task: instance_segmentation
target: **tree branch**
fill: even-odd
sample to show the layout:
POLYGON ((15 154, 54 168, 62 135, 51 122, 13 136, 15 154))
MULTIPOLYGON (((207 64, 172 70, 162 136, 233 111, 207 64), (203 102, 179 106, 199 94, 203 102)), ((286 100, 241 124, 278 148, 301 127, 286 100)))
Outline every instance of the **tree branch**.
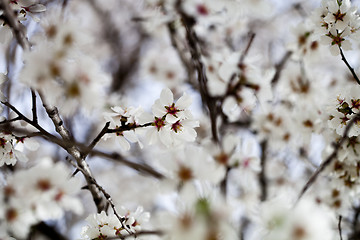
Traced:
POLYGON ((340 46, 339 47, 340 53, 342 58, 341 58, 344 62, 350 71, 352 75, 358 84, 360 85, 360 81, 354 70, 350 65, 347 60, 340 46))
POLYGON ((33 118, 32 122, 36 123, 36 124, 38 123, 37 110, 36 94, 34 90, 32 89, 31 88, 32 100, 32 110, 33 118))
POLYGON ((261 170, 259 174, 259 180, 261 191, 260 201, 265 201, 267 198, 267 188, 266 169, 266 157, 267 145, 267 141, 265 140, 263 141, 262 141, 260 145, 261 145, 261 163, 260 161, 261 166, 261 170))
MULTIPOLYGON (((92 195, 93 199, 99 213, 106 208, 106 205, 97 186, 93 183, 92 179, 93 177, 90 169, 82 153, 79 148, 75 145, 71 145, 69 146, 65 146, 65 150, 75 159, 79 168, 83 169, 84 176, 87 182, 90 191, 92 195)), ((56 107, 48 106, 45 102, 44 98, 40 93, 40 97, 43 103, 43 105, 49 117, 52 121, 54 125, 56 130, 60 135, 65 142, 70 141, 68 142, 73 142, 73 138, 65 127, 56 107)))
POLYGON ((274 87, 277 83, 278 82, 281 75, 281 73, 285 65, 285 64, 288 60, 292 54, 292 52, 291 51, 287 51, 280 62, 277 64, 275 66, 276 71, 274 76, 271 82, 272 87, 274 87))
POLYGON ((343 216, 339 215, 338 226, 338 228, 340 240, 343 240, 342 235, 342 226, 341 228, 342 217, 343 216))
POLYGON ((175 4, 176 9, 182 18, 182 22, 185 28, 186 32, 186 37, 188 45, 192 59, 192 63, 197 72, 198 82, 199 80, 200 92, 202 101, 207 107, 209 111, 211 126, 212 136, 214 141, 217 142, 219 141, 217 129, 217 107, 218 103, 217 103, 216 99, 210 97, 208 92, 207 85, 208 79, 207 79, 205 66, 201 60, 201 54, 199 49, 200 47, 198 42, 198 38, 193 28, 195 23, 195 19, 184 12, 181 5, 183 1, 177 0, 175 4))
POLYGON ((360 120, 360 113, 357 113, 348 123, 344 131, 342 138, 334 145, 334 149, 331 155, 329 155, 327 159, 323 162, 313 174, 303 188, 298 197, 298 202, 300 199, 308 189, 316 180, 319 175, 333 160, 336 157, 339 150, 342 145, 347 138, 349 130, 353 125, 355 122, 360 120))

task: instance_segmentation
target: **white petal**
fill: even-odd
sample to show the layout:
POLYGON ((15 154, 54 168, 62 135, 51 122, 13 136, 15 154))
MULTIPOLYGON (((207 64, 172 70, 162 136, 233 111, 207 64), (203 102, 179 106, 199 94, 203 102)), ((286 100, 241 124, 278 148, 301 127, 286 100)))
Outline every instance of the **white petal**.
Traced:
POLYGON ((191 97, 185 93, 184 94, 184 95, 178 99, 177 103, 176 101, 176 106, 180 109, 184 109, 189 107, 191 105, 192 101, 191 97))
POLYGON ((24 144, 26 148, 32 151, 35 151, 39 148, 40 144, 36 140, 31 138, 27 138, 26 140, 25 138, 24 144))
POLYGON ((172 104, 174 100, 173 98, 173 94, 172 91, 168 88, 166 88, 162 90, 160 97, 160 101, 163 106, 168 106, 172 104))
POLYGON ((166 121, 170 123, 174 123, 178 121, 180 119, 170 114, 167 114, 166 117, 166 121))
POLYGON ((117 138, 119 143, 120 143, 121 147, 126 151, 130 150, 130 145, 128 141, 123 137, 122 136, 118 136, 117 138))
POLYGON ((124 131, 123 134, 126 139, 133 143, 137 142, 138 141, 138 137, 136 135, 134 131, 130 130, 131 131, 124 131))
POLYGON ((164 106, 168 106, 169 105, 164 105, 159 101, 161 100, 156 100, 152 107, 152 112, 156 117, 161 118, 166 114, 166 110, 164 106))

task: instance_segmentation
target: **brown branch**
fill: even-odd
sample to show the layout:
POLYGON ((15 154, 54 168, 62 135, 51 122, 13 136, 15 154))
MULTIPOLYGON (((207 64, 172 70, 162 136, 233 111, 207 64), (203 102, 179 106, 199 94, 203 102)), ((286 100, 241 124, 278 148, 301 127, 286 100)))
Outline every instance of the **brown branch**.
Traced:
MULTIPOLYGON (((115 205, 112 199, 110 194, 108 194, 104 188, 100 185, 97 183, 96 179, 91 176, 88 176, 89 180, 92 184, 96 186, 98 190, 100 190, 110 205, 112 209, 114 214, 118 219, 121 224, 123 229, 125 229, 129 234, 130 232, 126 226, 124 225, 124 221, 125 219, 119 215, 115 207, 115 205)), ((77 169, 83 173, 83 175, 87 175, 88 174, 86 170, 80 166, 74 163, 67 157, 67 160, 77 169)))
POLYGON ((265 201, 267 198, 267 188, 266 169, 266 157, 267 145, 267 141, 265 140, 261 142, 261 157, 260 162, 261 166, 261 170, 258 177, 259 177, 259 182, 261 190, 261 194, 260 199, 261 201, 265 201))
POLYGON ((341 58, 344 62, 350 71, 352 75, 358 84, 360 85, 360 81, 357 75, 354 70, 355 69, 351 67, 346 58, 341 48, 342 47, 339 47, 340 53, 342 58, 341 58))
POLYGON ((211 124, 211 128, 213 140, 217 143, 219 139, 218 136, 217 128, 218 102, 213 98, 211 98, 208 92, 207 85, 208 79, 207 79, 205 66, 201 60, 201 56, 199 43, 197 35, 194 30, 193 27, 195 23, 195 19, 183 11, 181 4, 182 4, 182 0, 176 0, 175 6, 177 11, 180 15, 184 26, 186 31, 186 37, 188 45, 192 59, 192 63, 197 72, 198 79, 200 88, 200 94, 203 102, 207 107, 209 112, 211 124))
MULTIPOLYGON (((65 150, 75 159, 79 168, 83 169, 84 176, 87 182, 89 191, 91 192, 93 199, 99 213, 106 208, 106 204, 103 199, 100 192, 96 185, 92 181, 93 176, 91 171, 82 153, 79 148, 75 145, 71 145, 69 146, 65 146, 65 150)), ((47 105, 41 93, 40 97, 43 103, 43 105, 49 117, 52 121, 54 125, 56 130, 60 135, 65 142, 70 141, 68 142, 73 142, 73 138, 70 133, 65 127, 56 107, 50 106, 47 105)))
POLYGON ((32 98, 32 109, 33 119, 32 121, 37 124, 38 122, 37 111, 36 94, 34 90, 31 90, 32 98))
POLYGON ((275 66, 276 71, 274 76, 271 81, 271 85, 274 87, 277 83, 278 82, 281 75, 281 73, 285 65, 285 64, 288 60, 292 54, 292 52, 291 51, 287 51, 280 62, 277 64, 275 66))
POLYGON ((229 174, 232 168, 231 167, 227 167, 226 170, 224 178, 220 183, 220 188, 221 192, 225 197, 227 193, 227 191, 228 180, 229 174))
POLYGON ((114 129, 107 129, 105 133, 119 133, 125 131, 133 130, 137 128, 143 127, 147 127, 152 125, 152 123, 145 123, 147 124, 139 125, 133 124, 129 124, 118 127, 114 129))
POLYGON ((182 50, 177 42, 176 37, 176 30, 174 26, 175 24, 175 22, 174 21, 167 24, 167 28, 169 33, 171 43, 173 47, 176 51, 182 63, 187 71, 188 79, 189 83, 193 85, 194 83, 193 79, 194 77, 194 68, 190 61, 191 60, 187 58, 184 51, 182 50))
POLYGON ((83 154, 85 158, 92 149, 93 151, 93 149, 100 140, 107 132, 110 125, 110 122, 107 122, 101 131, 90 144, 87 151, 83 153, 83 154))
POLYGON ((342 226, 341 228, 342 217, 343 216, 339 215, 338 226, 338 228, 340 240, 343 240, 342 235, 342 226))
POLYGON ((120 90, 126 82, 126 80, 130 78, 132 73, 135 71, 140 59, 141 49, 143 42, 147 39, 147 35, 142 31, 140 23, 134 26, 138 29, 139 36, 135 46, 130 50, 129 48, 125 49, 124 42, 121 36, 121 32, 116 26, 118 25, 111 18, 111 14, 107 11, 101 8, 97 1, 91 0, 87 0, 88 3, 92 8, 97 15, 99 19, 102 24, 102 35, 104 39, 110 46, 112 50, 113 54, 112 64, 116 65, 116 69, 112 72, 112 76, 111 91, 114 92, 120 90), (129 52, 131 53, 124 58, 120 54, 125 52, 129 52))
MULTIPOLYGON (((147 175, 160 179, 164 178, 164 176, 151 167, 151 166, 130 161, 126 159, 118 153, 106 153, 98 150, 90 149, 87 145, 73 141, 66 141, 51 134, 47 132, 41 132, 43 131, 36 132, 32 132, 24 129, 16 128, 12 126, 10 127, 5 125, 0 125, 0 131, 7 131, 12 133, 16 136, 19 134, 25 135, 22 137, 40 137, 61 147, 65 149, 75 146, 79 148, 83 153, 88 153, 89 155, 101 157, 113 160, 135 170, 147 175)), ((17 119, 21 121, 21 118, 17 119)))
POLYGON ((89 154, 93 156, 96 156, 111 159, 121 163, 136 170, 140 172, 145 173, 159 179, 161 179, 165 177, 160 173, 155 170, 151 167, 145 164, 141 164, 130 161, 123 158, 120 154, 116 153, 107 153, 96 150, 92 150, 89 154))
POLYGON ((250 49, 254 39, 256 35, 255 33, 251 32, 249 32, 249 41, 247 45, 247 46, 244 51, 241 55, 239 61, 240 66, 242 64, 243 64, 244 61, 250 49))
POLYGON ((343 134, 342 138, 336 143, 334 145, 334 149, 331 155, 329 155, 327 159, 320 165, 307 182, 300 193, 297 201, 301 200, 300 199, 308 189, 309 187, 313 185, 319 175, 337 156, 337 154, 340 148, 348 136, 348 132, 355 122, 360 120, 360 113, 357 113, 354 117, 353 116, 349 122, 348 122, 343 134))

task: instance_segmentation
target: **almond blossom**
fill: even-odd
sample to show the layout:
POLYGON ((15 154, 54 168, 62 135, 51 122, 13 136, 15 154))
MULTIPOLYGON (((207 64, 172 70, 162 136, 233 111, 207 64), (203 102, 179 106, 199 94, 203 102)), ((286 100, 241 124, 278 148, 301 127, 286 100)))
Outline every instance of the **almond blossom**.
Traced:
POLYGON ((18 171, 13 175, 7 179, 7 182, 1 192, 2 199, 5 210, 5 216, 0 216, 0 220, 5 222, 7 230, 16 236, 22 238, 28 234, 31 225, 43 221, 62 218, 64 211, 71 211, 77 214, 82 214, 83 208, 79 199, 74 195, 78 193, 81 187, 81 182, 75 178, 70 178, 71 174, 70 170, 62 163, 53 163, 51 159, 44 159, 41 163, 29 169, 18 171))
POLYGON ((123 237, 132 233, 136 233, 141 231, 142 225, 148 221, 150 217, 150 212, 144 212, 142 207, 138 207, 135 212, 131 212, 126 210, 122 208, 125 213, 122 217, 122 223, 114 214, 110 215, 106 214, 104 210, 99 214, 93 214, 89 215, 86 219, 88 225, 82 228, 82 239, 90 240, 95 239, 106 239, 112 237, 123 237))
POLYGON ((354 27, 359 25, 359 18, 356 7, 352 7, 350 0, 336 1, 338 0, 323 0, 322 3, 322 8, 321 8, 314 12, 313 19, 315 23, 318 30, 315 31, 321 35, 321 40, 320 42, 326 45, 330 45, 330 52, 334 55, 338 55, 340 52, 339 48, 346 50, 351 50, 351 44, 348 39, 352 35, 356 33, 359 28, 354 27))
POLYGON ((159 141, 168 147, 178 146, 185 142, 194 142, 197 134, 194 128, 199 126, 198 121, 194 120, 190 111, 188 108, 191 104, 191 98, 185 94, 176 101, 176 104, 174 101, 173 94, 170 89, 167 88, 162 90, 160 97, 161 98, 156 100, 152 107, 152 115, 146 113, 142 115, 140 120, 142 124, 151 122, 151 126, 145 128, 147 129, 146 135, 149 145, 159 141))
POLYGON ((125 107, 115 106, 110 109, 114 112, 108 112, 104 113, 104 118, 110 122, 110 128, 117 130, 119 130, 112 134, 107 134, 104 138, 105 141, 111 137, 115 138, 123 149, 127 151, 130 149, 130 143, 134 143, 138 142, 140 147, 144 147, 143 146, 136 134, 137 128, 139 124, 139 118, 143 111, 141 107, 136 108, 132 107, 125 107), (130 129, 126 130, 120 131, 121 127, 127 127, 130 129))

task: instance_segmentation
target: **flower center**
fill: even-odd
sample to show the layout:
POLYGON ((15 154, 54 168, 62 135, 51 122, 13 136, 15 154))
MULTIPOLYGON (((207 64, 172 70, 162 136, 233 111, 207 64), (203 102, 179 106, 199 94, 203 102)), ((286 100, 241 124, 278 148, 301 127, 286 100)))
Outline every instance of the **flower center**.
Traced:
POLYGON ((158 131, 163 127, 165 126, 165 122, 164 119, 155 117, 155 120, 153 124, 157 129, 158 131))
POLYGON ((180 122, 181 121, 179 121, 175 122, 173 125, 172 123, 171 129, 176 133, 181 130, 182 126, 180 122))

